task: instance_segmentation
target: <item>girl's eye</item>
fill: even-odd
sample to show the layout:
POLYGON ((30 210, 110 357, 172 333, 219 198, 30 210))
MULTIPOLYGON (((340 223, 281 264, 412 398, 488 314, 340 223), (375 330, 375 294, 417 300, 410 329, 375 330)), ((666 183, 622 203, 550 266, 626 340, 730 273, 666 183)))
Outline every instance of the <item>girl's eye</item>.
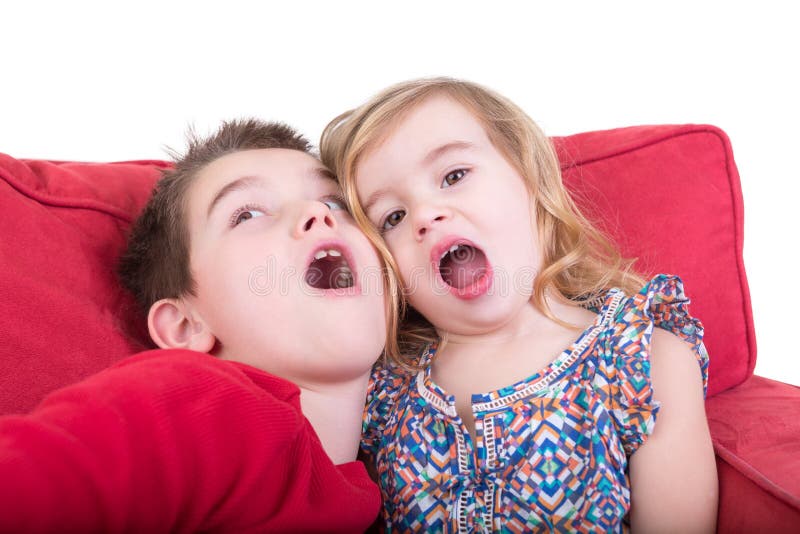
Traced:
POLYGON ((259 209, 252 207, 248 207, 246 206, 239 209, 235 212, 231 218, 231 226, 233 227, 237 226, 243 222, 256 217, 264 216, 265 212, 259 209))
POLYGON ((342 197, 336 196, 332 196, 324 198, 322 201, 325 205, 329 207, 332 211, 337 210, 346 210, 347 208, 346 201, 342 197))
POLYGON ((446 174, 443 180, 441 187, 445 188, 455 184, 459 181, 466 175, 467 171, 466 169, 459 169, 446 174))
POLYGON ((382 225, 382 230, 385 231, 389 230, 398 225, 403 219, 406 213, 404 210, 397 210, 392 212, 387 216, 382 225))

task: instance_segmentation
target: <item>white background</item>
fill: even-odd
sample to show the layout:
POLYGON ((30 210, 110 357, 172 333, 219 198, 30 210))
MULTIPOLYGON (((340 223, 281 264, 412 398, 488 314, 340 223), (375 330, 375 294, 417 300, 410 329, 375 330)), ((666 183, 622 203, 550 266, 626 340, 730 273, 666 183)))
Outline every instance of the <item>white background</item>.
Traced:
POLYGON ((798 61, 800 46, 797 18, 789 13, 790 2, 664 2, 647 7, 637 2, 558 2, 418 2, 219 2, 212 8, 198 2, 62 3, 18 2, 0 8, 0 150, 16 157, 96 161, 165 158, 164 145, 181 148, 186 125, 193 122, 201 132, 216 126, 221 119, 252 115, 289 122, 316 140, 329 119, 391 83, 417 76, 444 75, 467 78, 492 87, 516 101, 552 136, 638 124, 709 123, 722 127, 732 140, 745 198, 745 261, 751 290, 759 351, 756 374, 800 385, 800 350, 797 346, 798 238, 798 166, 794 160, 800 140, 798 61))

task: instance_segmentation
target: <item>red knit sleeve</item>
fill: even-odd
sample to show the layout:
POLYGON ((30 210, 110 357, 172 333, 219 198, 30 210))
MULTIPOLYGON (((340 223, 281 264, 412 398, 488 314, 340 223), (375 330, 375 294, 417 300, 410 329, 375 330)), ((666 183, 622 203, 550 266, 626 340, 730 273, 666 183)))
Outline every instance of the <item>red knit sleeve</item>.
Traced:
MULTIPOLYGON (((234 531, 258 530, 284 524, 289 511, 299 512, 293 524, 310 531, 319 522, 342 519, 344 525, 369 524, 377 513, 374 491, 365 475, 332 466, 307 421, 297 409, 254 382, 237 367, 205 355, 188 351, 149 351, 48 397, 31 415, 0 418, 0 532, 103 531, 191 532, 201 530, 234 531), (355 509, 343 510, 338 502, 340 518, 323 506, 317 510, 317 495, 331 492, 355 503, 355 509)), ((275 379, 276 388, 289 383, 275 379)))

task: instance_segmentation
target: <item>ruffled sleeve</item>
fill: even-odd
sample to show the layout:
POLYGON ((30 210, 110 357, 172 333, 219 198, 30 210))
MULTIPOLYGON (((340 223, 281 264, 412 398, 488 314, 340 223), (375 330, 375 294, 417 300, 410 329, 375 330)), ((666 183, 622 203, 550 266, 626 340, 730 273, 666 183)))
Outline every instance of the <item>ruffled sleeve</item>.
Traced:
POLYGON ((361 449, 371 463, 374 463, 375 457, 381 446, 384 430, 391 415, 397 398, 401 391, 406 385, 407 379, 393 371, 391 367, 379 360, 373 368, 368 388, 366 403, 363 416, 362 427, 361 449))
POLYGON ((598 359, 594 385, 609 413, 627 455, 632 455, 653 431, 660 403, 654 399, 650 373, 650 356, 653 327, 665 329, 685 341, 694 352, 702 376, 704 395, 707 387, 709 358, 703 343, 703 328, 701 322, 689 315, 688 306, 690 301, 684 292, 683 284, 679 276, 657 275, 634 296, 623 300, 606 332, 606 339, 598 359))

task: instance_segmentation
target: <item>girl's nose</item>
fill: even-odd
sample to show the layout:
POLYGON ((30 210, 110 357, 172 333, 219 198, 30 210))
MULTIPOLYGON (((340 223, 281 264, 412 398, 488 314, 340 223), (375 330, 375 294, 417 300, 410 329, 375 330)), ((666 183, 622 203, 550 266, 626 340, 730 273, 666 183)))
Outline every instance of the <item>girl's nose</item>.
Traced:
POLYGON ((413 231, 416 240, 421 242, 430 231, 442 223, 450 219, 452 215, 449 209, 445 207, 428 205, 429 206, 419 206, 413 218, 413 231))
POLYGON ((336 229, 337 225, 336 221, 330 209, 325 203, 318 201, 305 201, 303 205, 293 232, 294 238, 299 238, 311 231, 313 229, 319 230, 321 226, 330 229, 336 229))

